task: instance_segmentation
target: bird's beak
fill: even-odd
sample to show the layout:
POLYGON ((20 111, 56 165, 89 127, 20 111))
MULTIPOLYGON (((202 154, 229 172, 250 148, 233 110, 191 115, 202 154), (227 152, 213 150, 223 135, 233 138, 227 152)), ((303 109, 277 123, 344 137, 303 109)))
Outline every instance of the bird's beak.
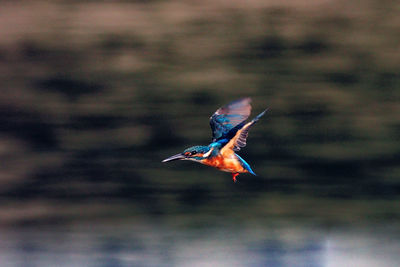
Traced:
POLYGON ((177 154, 163 160, 162 162, 166 162, 176 160, 181 160, 186 158, 185 156, 180 153, 181 154, 177 154))

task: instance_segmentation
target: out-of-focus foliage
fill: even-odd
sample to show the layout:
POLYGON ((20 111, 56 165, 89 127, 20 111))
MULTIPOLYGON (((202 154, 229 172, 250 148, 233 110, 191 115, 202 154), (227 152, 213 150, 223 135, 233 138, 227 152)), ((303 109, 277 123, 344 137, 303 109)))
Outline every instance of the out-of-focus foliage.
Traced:
POLYGON ((64 222, 77 219, 124 217, 140 214, 164 216, 195 221, 205 215, 225 216, 230 219, 284 217, 310 218, 325 221, 346 221, 376 219, 399 219, 400 160, 400 34, 399 1, 261 1, 130 1, 109 2, 61 1, 2 1, 0 11, 0 185, 0 224, 37 221, 64 222), (212 138, 207 119, 220 106, 243 96, 253 97, 253 115, 269 106, 270 111, 251 131, 247 147, 240 152, 260 176, 240 175, 238 184, 233 184, 228 174, 188 162, 161 164, 162 159, 195 144, 206 144, 212 138))

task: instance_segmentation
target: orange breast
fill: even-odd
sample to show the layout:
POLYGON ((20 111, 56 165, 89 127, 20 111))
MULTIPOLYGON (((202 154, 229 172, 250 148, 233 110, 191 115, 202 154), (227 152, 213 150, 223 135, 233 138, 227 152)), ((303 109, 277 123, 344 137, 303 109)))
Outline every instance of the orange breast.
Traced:
POLYGON ((218 155, 218 156, 208 159, 208 158, 201 161, 203 164, 217 168, 221 170, 222 171, 234 173, 241 173, 248 172, 247 170, 243 168, 236 156, 234 156, 227 158, 222 157, 222 155, 218 155))

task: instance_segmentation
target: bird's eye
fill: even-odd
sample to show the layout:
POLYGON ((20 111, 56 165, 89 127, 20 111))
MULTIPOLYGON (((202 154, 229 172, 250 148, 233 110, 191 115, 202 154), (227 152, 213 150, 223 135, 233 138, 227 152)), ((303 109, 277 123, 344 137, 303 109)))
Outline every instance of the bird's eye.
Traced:
POLYGON ((192 151, 191 154, 192 155, 194 155, 198 153, 196 151, 192 151))

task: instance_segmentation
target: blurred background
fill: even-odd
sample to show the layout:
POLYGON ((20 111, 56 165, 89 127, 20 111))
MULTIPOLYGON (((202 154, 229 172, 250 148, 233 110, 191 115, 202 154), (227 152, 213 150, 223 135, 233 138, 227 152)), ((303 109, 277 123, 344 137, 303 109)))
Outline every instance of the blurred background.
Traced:
POLYGON ((0 266, 397 266, 400 262, 400 52, 400 2, 393 0, 346 1, 342 0, 234 1, 213 0, 121 1, 0 1, 0 266), (208 144, 212 138, 207 119, 219 107, 245 95, 253 98, 253 117, 267 107, 271 109, 250 132, 247 146, 238 153, 248 161, 259 176, 241 175, 235 185, 229 174, 191 162, 173 162, 162 165, 161 160, 193 145, 208 144))

